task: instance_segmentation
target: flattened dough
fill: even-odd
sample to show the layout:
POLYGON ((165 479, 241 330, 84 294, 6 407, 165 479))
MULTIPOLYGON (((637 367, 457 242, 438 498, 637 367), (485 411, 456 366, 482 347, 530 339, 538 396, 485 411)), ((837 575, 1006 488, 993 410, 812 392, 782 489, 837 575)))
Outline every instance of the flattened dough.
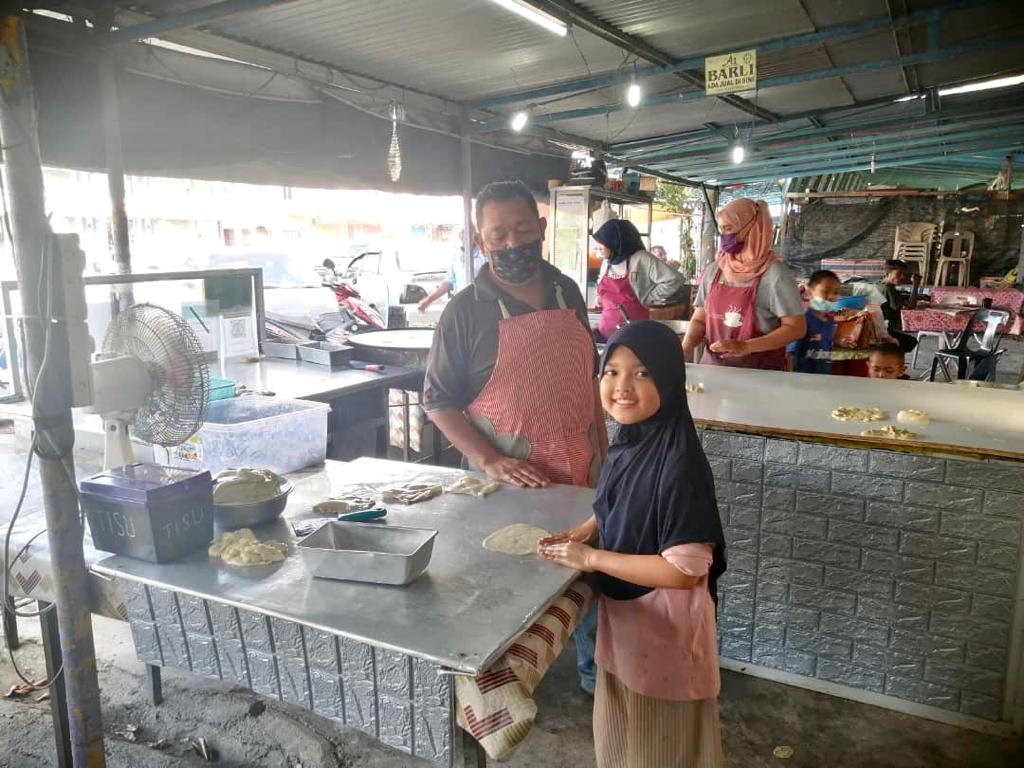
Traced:
POLYGON ((887 425, 883 427, 864 430, 861 435, 867 437, 875 437, 902 440, 908 440, 916 438, 918 435, 908 430, 891 425, 887 425))
POLYGON ((260 542, 251 529, 243 528, 223 535, 209 547, 208 554, 212 557, 219 557, 226 565, 241 566, 253 566, 273 564, 284 560, 288 547, 284 542, 272 541, 260 542))
POLYGON ((449 493, 474 496, 479 497, 485 497, 501 489, 501 484, 491 480, 474 476, 465 476, 454 483, 445 490, 449 493))
POLYGON ((835 408, 832 412, 832 418, 839 421, 876 422, 886 419, 887 414, 884 410, 876 408, 864 408, 848 406, 835 408))
POLYGON ((539 540, 549 535, 549 531, 533 525, 517 523, 502 528, 489 535, 483 542, 483 546, 490 551, 513 555, 527 555, 536 553, 539 540))
POLYGON ((900 410, 897 414, 897 418, 898 422, 915 423, 925 424, 930 422, 930 416, 926 411, 914 409, 900 410))

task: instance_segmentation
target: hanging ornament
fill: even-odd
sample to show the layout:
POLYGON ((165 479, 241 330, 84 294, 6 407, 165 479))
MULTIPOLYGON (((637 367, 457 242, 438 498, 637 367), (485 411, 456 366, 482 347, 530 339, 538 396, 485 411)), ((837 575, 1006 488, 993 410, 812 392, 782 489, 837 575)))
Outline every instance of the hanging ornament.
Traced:
POLYGON ((876 156, 873 151, 870 156, 870 173, 873 174, 876 172, 876 156))
POLYGON ((404 107, 396 102, 391 105, 392 131, 390 144, 388 152, 387 162, 389 174, 392 182, 397 183, 400 178, 402 169, 401 152, 398 130, 398 123, 405 119, 404 107))

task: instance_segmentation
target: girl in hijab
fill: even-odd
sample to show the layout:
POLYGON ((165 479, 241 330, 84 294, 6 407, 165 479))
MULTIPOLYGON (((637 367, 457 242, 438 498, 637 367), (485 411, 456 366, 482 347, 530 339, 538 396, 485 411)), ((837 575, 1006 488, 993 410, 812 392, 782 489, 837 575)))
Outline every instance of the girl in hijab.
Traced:
POLYGON ((622 425, 602 470, 592 517, 574 529, 541 540, 538 553, 544 558, 590 574, 600 595, 596 661, 599 669, 594 712, 594 737, 598 768, 721 768, 723 761, 717 702, 720 685, 716 644, 715 608, 717 580, 725 570, 725 545, 716 502, 713 478, 689 412, 685 392, 685 369, 674 333, 659 322, 643 321, 622 326, 610 339, 602 360, 600 390, 604 409, 622 425))
POLYGON ((603 272, 598 284, 598 298, 601 309, 601 316, 598 329, 603 340, 609 338, 622 323, 650 318, 648 307, 673 303, 680 300, 686 284, 681 274, 647 251, 638 231, 629 220, 611 219, 604 223, 593 235, 604 262, 603 272))
POLYGON ((806 331, 803 307, 795 277, 772 250, 773 226, 766 202, 741 198, 732 201, 719 211, 716 218, 720 235, 720 242, 716 262, 704 271, 694 303, 695 308, 683 345, 685 358, 690 361, 697 346, 703 341, 707 345, 700 363, 772 370, 785 370, 785 345, 804 337, 806 331))

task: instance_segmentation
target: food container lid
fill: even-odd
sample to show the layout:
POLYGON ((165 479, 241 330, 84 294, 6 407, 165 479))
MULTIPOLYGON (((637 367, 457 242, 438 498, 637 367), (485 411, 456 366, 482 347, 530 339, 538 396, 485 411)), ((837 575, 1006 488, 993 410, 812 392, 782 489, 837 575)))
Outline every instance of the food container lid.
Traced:
POLYGON ((81 492, 115 501, 132 503, 141 505, 162 502, 212 489, 212 478, 208 470, 197 471, 140 462, 102 472, 81 482, 81 492))

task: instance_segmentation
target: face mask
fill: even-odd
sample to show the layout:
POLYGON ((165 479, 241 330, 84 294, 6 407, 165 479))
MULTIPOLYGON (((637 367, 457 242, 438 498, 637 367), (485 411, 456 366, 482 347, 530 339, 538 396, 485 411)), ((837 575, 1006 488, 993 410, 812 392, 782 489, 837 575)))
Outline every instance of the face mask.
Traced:
POLYGON ((490 262, 495 275, 501 280, 508 283, 519 284, 526 282, 535 275, 540 266, 542 258, 541 252, 542 246, 541 240, 518 248, 497 249, 490 252, 490 262))
POLYGON ((838 303, 824 299, 813 297, 810 302, 811 307, 816 310, 822 312, 827 312, 836 311, 838 303))
POLYGON ((743 243, 737 239, 737 235, 733 233, 728 233, 720 235, 720 250, 726 253, 734 255, 742 251, 743 243))

